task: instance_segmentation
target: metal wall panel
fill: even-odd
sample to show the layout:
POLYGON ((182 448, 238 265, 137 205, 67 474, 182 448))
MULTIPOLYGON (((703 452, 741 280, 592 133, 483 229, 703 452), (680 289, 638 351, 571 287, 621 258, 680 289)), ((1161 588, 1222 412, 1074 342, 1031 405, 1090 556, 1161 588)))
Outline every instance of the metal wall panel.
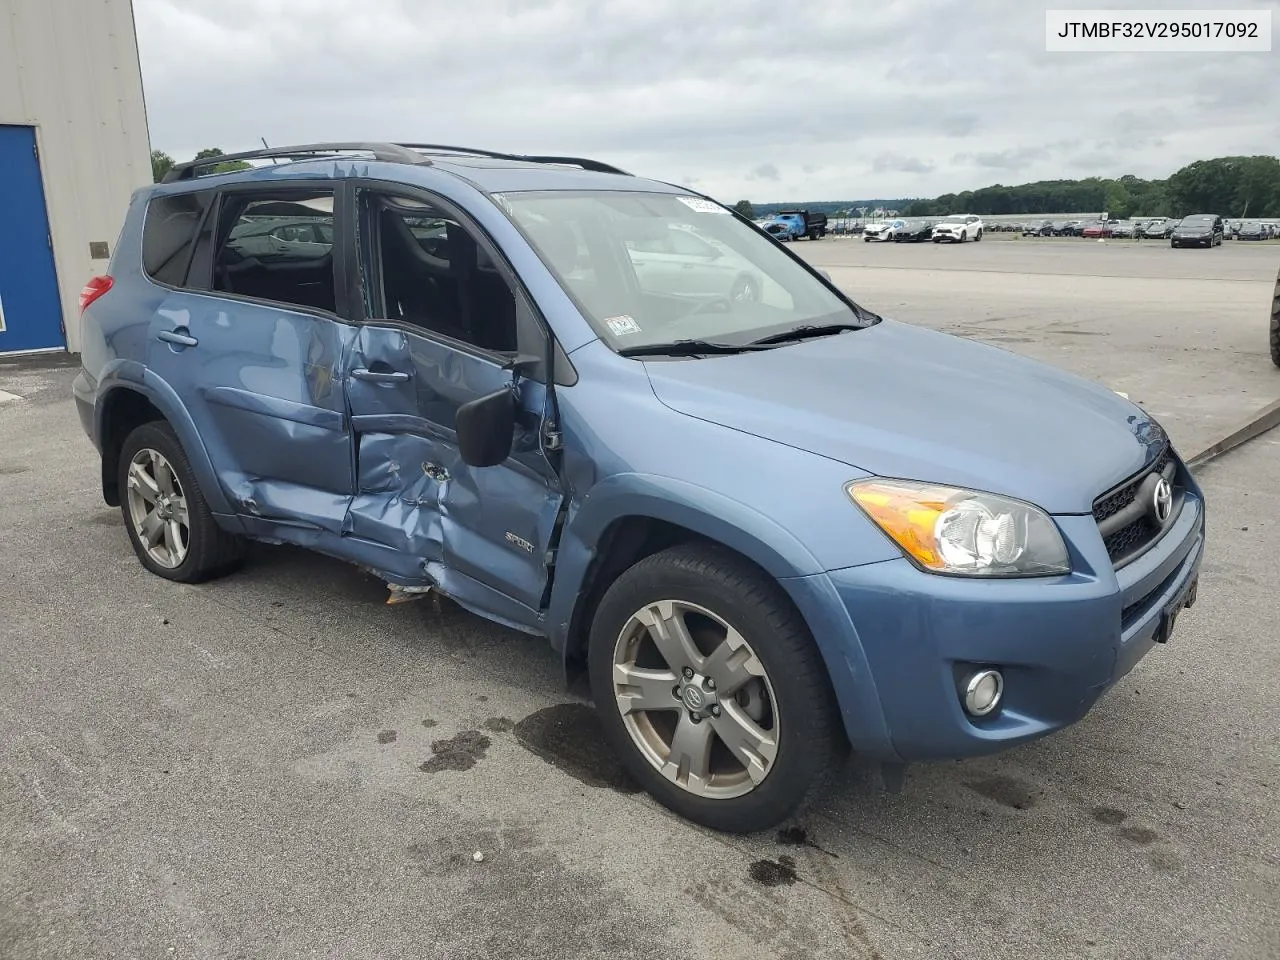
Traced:
POLYGON ((106 270, 107 260, 93 257, 90 245, 105 240, 112 251, 133 189, 151 182, 150 149, 131 0, 1 0, 0 5, 0 123, 35 126, 69 350, 79 350, 78 293, 88 278, 106 270))

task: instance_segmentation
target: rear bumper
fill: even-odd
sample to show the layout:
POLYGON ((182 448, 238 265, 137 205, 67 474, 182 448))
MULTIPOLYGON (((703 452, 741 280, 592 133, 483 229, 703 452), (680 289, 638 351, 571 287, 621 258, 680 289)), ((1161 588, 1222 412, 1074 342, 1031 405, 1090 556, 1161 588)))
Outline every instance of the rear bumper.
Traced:
POLYGON ((96 384, 87 372, 82 369, 73 380, 72 387, 73 398, 82 427, 86 434, 94 444, 95 448, 99 448, 95 420, 96 384))
POLYGON ((956 758, 990 753, 1049 734, 1076 722, 1162 638, 1169 607, 1185 602, 1198 576, 1204 544, 1204 513, 1199 492, 1192 490, 1172 527, 1151 550, 1119 570, 1113 569, 1091 516, 1056 518, 1075 556, 1077 571, 1067 576, 1034 580, 977 581, 924 574, 903 558, 825 574, 840 600, 842 617, 870 677, 860 678, 861 689, 837 690, 842 704, 855 695, 878 702, 883 713, 883 741, 850 730, 855 749, 879 759, 912 761, 956 758), (987 717, 976 719, 964 712, 959 692, 962 679, 980 667, 998 667, 1005 677, 1002 707, 987 717))

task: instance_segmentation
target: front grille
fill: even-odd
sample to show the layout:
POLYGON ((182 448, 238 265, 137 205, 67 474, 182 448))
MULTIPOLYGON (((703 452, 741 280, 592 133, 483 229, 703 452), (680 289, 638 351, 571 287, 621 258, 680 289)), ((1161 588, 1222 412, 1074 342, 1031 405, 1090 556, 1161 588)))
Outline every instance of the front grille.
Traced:
POLYGON ((1174 486, 1174 502, 1170 522, 1181 506, 1182 494, 1176 481, 1176 464, 1171 447, 1167 446, 1152 465, 1096 500, 1092 510, 1093 516, 1102 531, 1107 552, 1114 566, 1118 567, 1133 559, 1153 543, 1168 526, 1161 527, 1145 508, 1128 522, 1116 526, 1112 519, 1123 513, 1132 513, 1135 501, 1147 480, 1154 473, 1162 473, 1174 486))

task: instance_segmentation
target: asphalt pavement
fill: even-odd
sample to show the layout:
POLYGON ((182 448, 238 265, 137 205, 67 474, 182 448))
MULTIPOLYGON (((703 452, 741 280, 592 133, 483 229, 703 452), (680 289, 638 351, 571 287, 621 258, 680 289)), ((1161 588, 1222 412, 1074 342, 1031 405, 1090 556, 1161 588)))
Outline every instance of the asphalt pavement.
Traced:
MULTIPOLYGON (((0 958, 122 958, 685 958, 1207 958, 1274 960, 1280 953, 1280 660, 1275 580, 1280 510, 1280 434, 1267 434, 1205 468, 1210 542, 1197 605, 1183 615, 1170 645, 1155 650, 1075 728, 995 758, 910 768, 901 794, 884 793, 877 772, 853 764, 802 819, 775 833, 729 838, 686 824, 634 790, 604 748, 582 690, 563 688, 558 662, 543 642, 496 627, 445 602, 386 606, 383 585, 352 567, 291 548, 259 546, 238 575, 194 588, 148 576, 132 555, 118 512, 100 501, 97 460, 68 399, 72 368, 1 363, 0 430, 0 958)), ((1250 340, 1243 327, 1248 276, 1236 319, 1214 321, 1235 361, 1171 338, 1193 320, 1160 276, 1161 298, 1132 298, 1102 337, 1046 335, 1045 350, 1087 371, 1119 370, 1116 388, 1140 385, 1180 442, 1206 432, 1195 406, 1155 391, 1160 378, 1121 370, 1137 358, 1244 408, 1220 378, 1248 384, 1249 401, 1280 390, 1280 370, 1262 378, 1264 312, 1258 307, 1250 340), (1167 345, 1145 352, 1133 330, 1165 330, 1167 345)), ((973 247, 884 251, 867 244, 866 257, 937 257, 924 272, 897 265, 844 266, 884 309, 889 275, 899 277, 908 320, 935 304, 958 303, 949 323, 974 324, 987 311, 1038 337, 1028 305, 1045 302, 1024 272, 964 268, 973 247), (949 287, 929 277, 949 255, 949 287)), ((860 258, 863 244, 830 245, 812 245, 824 256, 860 258)))

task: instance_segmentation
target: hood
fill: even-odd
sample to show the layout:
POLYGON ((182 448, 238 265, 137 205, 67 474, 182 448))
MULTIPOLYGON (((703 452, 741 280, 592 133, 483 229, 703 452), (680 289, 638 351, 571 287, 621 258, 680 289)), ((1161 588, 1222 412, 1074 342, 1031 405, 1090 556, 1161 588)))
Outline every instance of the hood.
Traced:
POLYGON ((964 228, 965 224, 954 222, 942 222, 935 225, 935 229, 950 230, 959 230, 964 228))
MULTIPOLYGON (((677 412, 814 453, 876 475, 951 484, 1013 496, 1060 514, 1087 514, 1096 496, 1138 471, 1159 452, 1164 432, 1138 407, 1102 386, 997 348, 886 319, 867 329, 791 344, 770 351, 645 364, 657 399, 677 412)), ((803 478, 789 478, 778 489, 802 490, 803 478)))

